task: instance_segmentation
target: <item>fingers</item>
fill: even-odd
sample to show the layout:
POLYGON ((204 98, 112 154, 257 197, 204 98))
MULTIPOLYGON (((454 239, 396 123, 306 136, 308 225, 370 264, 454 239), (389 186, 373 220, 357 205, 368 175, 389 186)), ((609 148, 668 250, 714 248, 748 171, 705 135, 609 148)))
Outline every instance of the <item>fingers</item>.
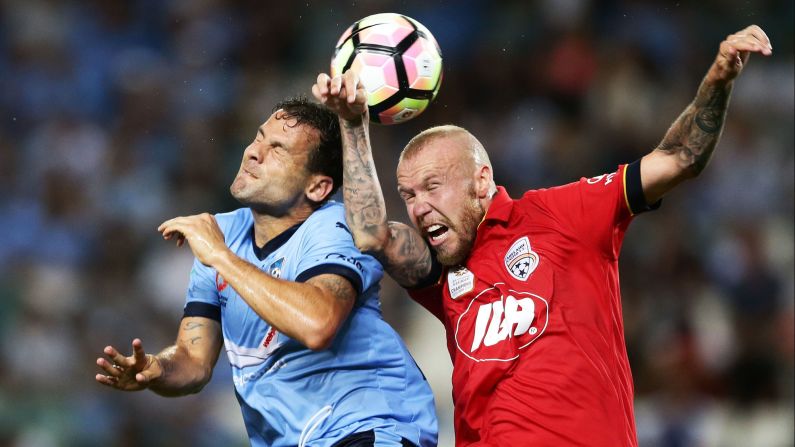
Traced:
POLYGON ((106 346, 103 351, 104 353, 113 363, 122 367, 127 367, 132 366, 133 362, 131 360, 124 356, 111 346, 106 346))
POLYGON ((320 73, 317 78, 315 86, 313 86, 313 94, 315 91, 315 87, 317 87, 317 92, 316 96, 326 97, 329 93, 329 83, 331 79, 330 76, 325 73, 320 73))
POLYGON ((344 85, 346 94, 346 98, 348 103, 353 103, 355 102, 360 85, 359 76, 354 72, 350 70, 344 74, 342 81, 344 85))
MULTIPOLYGON (((123 371, 121 366, 112 363, 102 358, 98 358, 96 362, 99 367, 107 374, 101 376, 104 377, 110 376, 107 378, 111 380, 114 378, 117 378, 121 375, 123 371)), ((98 378, 102 374, 97 374, 98 378)))
POLYGON ((134 366, 139 371, 146 367, 147 361, 145 352, 143 348, 142 341, 137 338, 132 341, 133 354, 134 366))
POLYGON ((756 38, 759 43, 764 47, 768 49, 772 52, 772 46, 770 40, 766 34, 759 26, 755 25, 751 25, 744 30, 749 34, 756 38))
POLYGON ((111 377, 100 374, 96 374, 95 379, 97 382, 103 385, 111 387, 115 387, 117 380, 115 377, 111 377))
POLYGON ((154 379, 159 374, 155 371, 149 370, 144 370, 139 372, 135 375, 135 379, 139 384, 144 385, 148 385, 150 381, 154 379))
POLYGON ((190 233, 192 226, 197 218, 201 218, 203 216, 199 215, 198 216, 176 217, 163 222, 157 229, 162 235, 165 240, 169 240, 176 236, 177 240, 176 244, 180 248, 184 243, 187 236, 193 233, 190 233))
POLYGON ((340 96, 340 92, 343 86, 343 76, 336 76, 330 80, 329 93, 332 96, 340 96))
MULTIPOLYGON (((772 46, 768 37, 764 31, 759 27, 754 24, 736 33, 731 35, 726 38, 725 42, 732 46, 735 51, 755 52, 770 56, 772 53, 772 46)), ((730 55, 734 54, 733 50, 730 55)))

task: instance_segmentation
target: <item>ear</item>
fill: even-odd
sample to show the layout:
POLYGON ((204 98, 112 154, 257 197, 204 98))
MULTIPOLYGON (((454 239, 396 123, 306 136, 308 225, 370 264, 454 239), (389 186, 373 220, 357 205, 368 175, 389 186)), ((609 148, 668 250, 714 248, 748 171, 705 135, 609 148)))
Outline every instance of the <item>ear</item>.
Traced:
POLYGON ((490 167, 487 165, 482 165, 477 168, 475 175, 475 188, 479 199, 483 199, 490 198, 491 196, 493 181, 493 174, 490 167))
POLYGON ((305 190, 305 194, 308 199, 314 202, 321 202, 326 199, 333 189, 333 179, 328 176, 320 174, 312 174, 309 179, 305 190))

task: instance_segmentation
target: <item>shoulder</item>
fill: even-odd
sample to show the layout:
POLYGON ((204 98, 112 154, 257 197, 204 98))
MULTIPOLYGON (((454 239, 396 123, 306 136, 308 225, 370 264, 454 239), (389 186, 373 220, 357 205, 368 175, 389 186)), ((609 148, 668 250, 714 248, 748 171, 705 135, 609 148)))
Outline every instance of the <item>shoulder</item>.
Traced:
POLYGON ((222 232, 227 236, 248 231, 253 223, 253 217, 249 208, 242 208, 228 212, 215 214, 214 216, 222 232))
POLYGON ((305 226, 307 231, 315 232, 321 230, 328 232, 319 236, 326 236, 336 238, 341 236, 336 232, 346 233, 352 239, 351 234, 346 222, 344 207, 342 203, 334 201, 329 201, 316 210, 307 220, 305 226))

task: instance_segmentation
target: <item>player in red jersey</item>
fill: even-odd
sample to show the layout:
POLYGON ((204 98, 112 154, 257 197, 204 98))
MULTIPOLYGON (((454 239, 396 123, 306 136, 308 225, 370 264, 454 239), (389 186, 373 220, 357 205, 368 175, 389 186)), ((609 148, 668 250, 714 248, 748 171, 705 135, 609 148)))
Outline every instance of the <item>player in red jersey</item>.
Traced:
POLYGON ((313 87, 315 96, 339 114, 343 130, 344 156, 344 195, 349 225, 359 248, 376 254, 392 277, 445 325, 449 352, 453 362, 456 446, 637 446, 633 409, 633 385, 625 347, 618 276, 618 257, 625 230, 636 213, 653 208, 667 191, 704 170, 721 134, 733 81, 747 63, 750 53, 773 54, 768 37, 758 26, 751 26, 722 41, 717 57, 700 85, 696 97, 669 129, 659 146, 636 162, 618 167, 616 171, 555 188, 528 191, 518 200, 511 199, 504 189, 495 185, 488 155, 476 138, 458 126, 442 126, 423 131, 409 142, 397 163, 398 188, 415 228, 387 220, 383 197, 376 175, 369 142, 366 112, 366 94, 353 73, 332 79, 322 73, 313 87))

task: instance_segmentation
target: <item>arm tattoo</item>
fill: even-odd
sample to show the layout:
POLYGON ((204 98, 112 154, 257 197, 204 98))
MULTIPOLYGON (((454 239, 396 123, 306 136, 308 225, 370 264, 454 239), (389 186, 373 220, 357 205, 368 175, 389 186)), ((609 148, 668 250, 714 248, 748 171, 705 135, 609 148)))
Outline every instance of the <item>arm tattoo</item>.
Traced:
POLYGON ((344 167, 343 174, 343 191, 348 222, 354 235, 358 232, 363 232, 370 236, 376 236, 386 229, 386 208, 378 180, 376 171, 369 153, 369 137, 364 126, 343 121, 342 130, 344 167))
POLYGON ((387 221, 386 207, 371 153, 367 128, 361 124, 342 121, 343 157, 343 190, 346 213, 346 219, 359 249, 368 250, 381 262, 385 269, 401 286, 410 287, 417 284, 429 274, 432 264, 430 251, 421 238, 411 227, 403 224, 387 221))
POLYGON ((187 322, 185 325, 185 330, 192 330, 200 328, 204 326, 204 324, 196 322, 187 322))
POLYGON ((427 246, 422 241, 418 234, 411 228, 402 224, 390 222, 390 237, 392 250, 389 257, 385 256, 380 260, 389 274, 401 285, 405 287, 411 287, 416 285, 430 273, 432 266, 432 254, 427 246))
POLYGON ((193 337, 189 339, 190 344, 193 345, 195 345, 203 338, 199 336, 196 337, 193 337))
POLYGON ((311 281, 316 285, 321 287, 326 291, 330 293, 339 300, 344 300, 355 299, 356 292, 349 280, 341 276, 335 275, 330 275, 326 276, 318 276, 311 281))
POLYGON ((720 137, 723 127, 731 91, 731 84, 725 85, 709 85, 702 82, 695 99, 685 110, 673 124, 666 134, 658 149, 669 154, 676 154, 681 168, 690 171, 693 175, 697 175, 705 168, 720 137))

